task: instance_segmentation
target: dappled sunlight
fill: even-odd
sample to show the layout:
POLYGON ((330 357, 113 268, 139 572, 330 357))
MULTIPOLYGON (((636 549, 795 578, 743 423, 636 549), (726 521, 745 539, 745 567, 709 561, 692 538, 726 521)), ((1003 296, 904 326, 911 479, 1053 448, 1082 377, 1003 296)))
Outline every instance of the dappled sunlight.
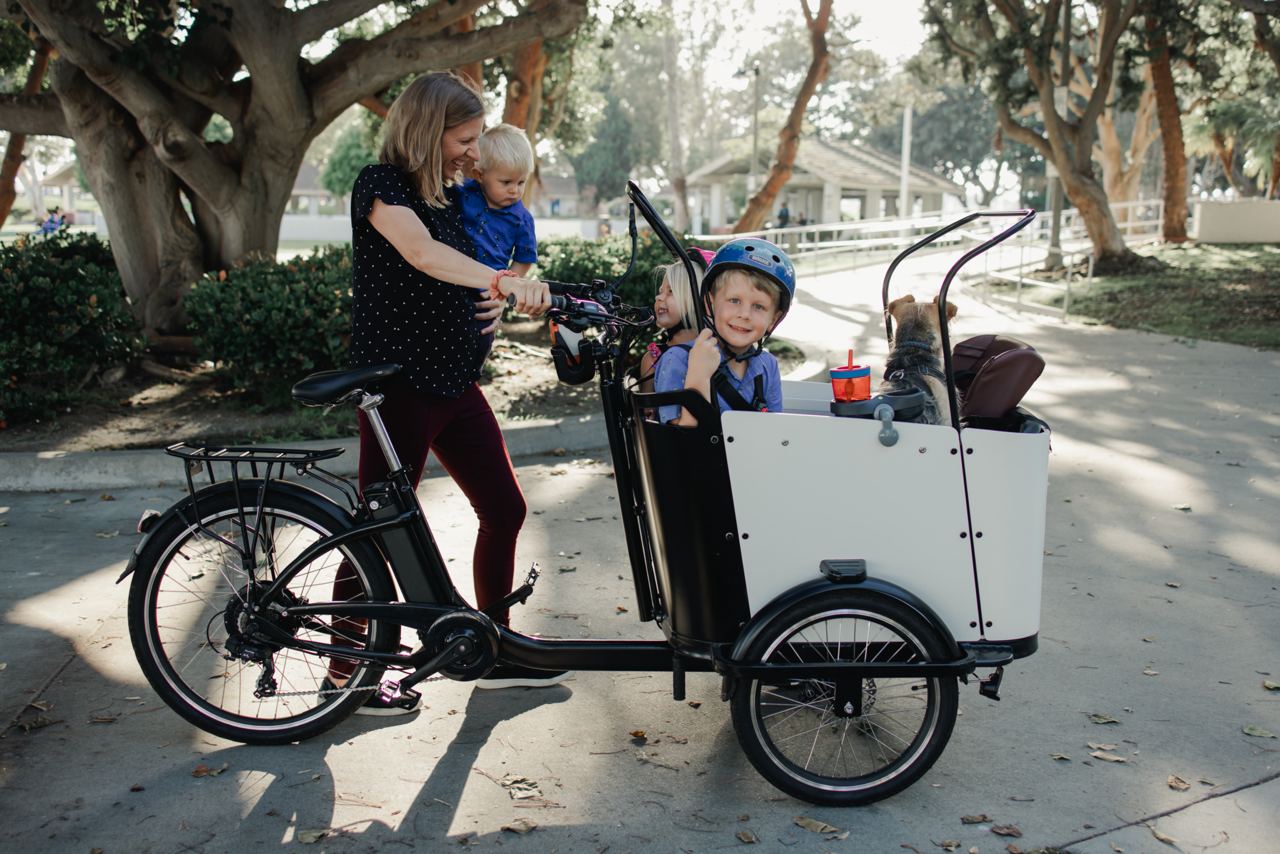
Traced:
POLYGON ((1113 448, 1114 453, 1096 453, 1096 449, 1108 447, 1114 440, 1107 438, 1100 443, 1087 443, 1056 434, 1053 438, 1054 448, 1077 459, 1087 459, 1090 471, 1096 479, 1124 492, 1130 498, 1148 505, 1153 509, 1168 509, 1170 503, 1194 501, 1206 512, 1213 511, 1212 493, 1207 491, 1203 482, 1156 459, 1130 456, 1113 448))
POLYGON ((1166 569, 1176 566, 1176 562, 1168 552, 1153 546, 1153 542, 1147 533, 1121 526, 1100 526, 1093 536, 1093 544, 1109 550, 1120 560, 1123 566, 1125 561, 1140 562, 1166 569))

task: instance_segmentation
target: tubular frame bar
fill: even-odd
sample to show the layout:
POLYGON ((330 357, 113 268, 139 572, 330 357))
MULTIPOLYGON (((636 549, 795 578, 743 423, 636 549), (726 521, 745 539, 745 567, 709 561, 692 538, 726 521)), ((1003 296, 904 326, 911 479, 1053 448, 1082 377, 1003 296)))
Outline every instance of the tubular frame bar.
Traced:
POLYGON ((900 253, 890 264, 886 271, 882 287, 882 301, 887 341, 892 342, 892 318, 888 312, 888 296, 892 276, 899 264, 910 255, 947 234, 979 218, 996 217, 1019 217, 1018 221, 967 252, 951 266, 944 278, 938 297, 939 322, 946 383, 953 429, 959 430, 959 410, 954 378, 946 308, 946 300, 951 283, 962 267, 975 257, 985 252, 1024 228, 1034 220, 1037 212, 1031 208, 1009 211, 980 211, 969 214, 916 242, 900 253))

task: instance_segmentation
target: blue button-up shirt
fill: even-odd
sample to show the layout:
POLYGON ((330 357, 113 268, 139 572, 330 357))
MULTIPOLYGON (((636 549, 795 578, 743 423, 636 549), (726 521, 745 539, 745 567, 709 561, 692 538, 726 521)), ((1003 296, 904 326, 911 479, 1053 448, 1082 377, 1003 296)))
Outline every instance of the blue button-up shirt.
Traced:
MULTIPOLYGON (((732 371, 728 371, 730 385, 749 403, 755 395, 756 376, 763 376, 763 392, 767 409, 771 412, 781 412, 783 407, 780 371, 776 358, 768 352, 762 352, 747 361, 747 368, 742 378, 738 378, 732 371)), ((654 386, 656 392, 674 391, 685 388, 689 351, 684 347, 672 346, 662 355, 657 364, 654 386)), ((659 419, 664 422, 676 420, 680 417, 680 405, 659 406, 659 419)), ((720 412, 724 412, 733 408, 717 393, 716 398, 720 412)))
POLYGON ((536 239, 533 218, 521 201, 504 208, 490 208, 478 181, 469 178, 461 187, 461 206, 463 226, 475 245, 475 259, 494 270, 505 269, 512 263, 533 263, 537 262, 536 239))

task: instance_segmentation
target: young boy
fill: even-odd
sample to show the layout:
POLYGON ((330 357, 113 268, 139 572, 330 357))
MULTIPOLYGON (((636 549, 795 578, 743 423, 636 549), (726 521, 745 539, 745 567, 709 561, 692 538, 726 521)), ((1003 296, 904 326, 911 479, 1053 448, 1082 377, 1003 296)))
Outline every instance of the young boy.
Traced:
MULTIPOLYGON (((708 307, 714 330, 704 329, 691 345, 671 347, 659 362, 654 387, 657 392, 687 389, 697 391, 709 402, 714 401, 721 412, 729 410, 782 411, 781 379, 777 359, 762 349, 762 342, 774 330, 789 308, 795 289, 794 267, 780 247, 756 238, 741 238, 726 243, 713 258, 704 277, 708 307)), ((659 407, 660 420, 683 426, 696 426, 698 420, 686 409, 677 405, 659 407)))
POLYGON ((526 182, 534 167, 533 151, 523 130, 504 123, 485 131, 478 140, 479 160, 474 170, 475 177, 465 182, 461 189, 461 211, 464 228, 475 244, 477 260, 495 270, 509 269, 524 277, 537 259, 535 230, 532 216, 521 201, 526 182))

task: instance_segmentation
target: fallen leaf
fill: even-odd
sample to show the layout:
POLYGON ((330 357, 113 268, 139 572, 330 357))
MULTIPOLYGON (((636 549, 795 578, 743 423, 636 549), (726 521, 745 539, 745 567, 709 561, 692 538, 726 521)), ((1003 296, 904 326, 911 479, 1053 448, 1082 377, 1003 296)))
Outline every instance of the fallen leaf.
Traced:
POLYGON ((1110 842, 1109 844, 1112 850, 1119 854, 1123 854, 1125 849, 1113 842, 1110 842))
POLYGON ((99 531, 95 533, 98 538, 107 539, 119 536, 120 532, 119 530, 114 530, 110 531, 99 531))
POLYGON ((1167 783, 1170 789, 1177 791, 1186 791, 1190 789, 1190 784, 1182 778, 1176 775, 1170 775, 1167 779, 1167 783))
POLYGON ((1242 730, 1246 735, 1259 738, 1276 738, 1276 735, 1262 728, 1252 724, 1249 724, 1242 727, 1242 730))
POLYGON ((946 839, 938 843, 933 843, 937 846, 948 852, 957 850, 961 847, 962 843, 957 840, 946 839))
POLYGON ((1119 720, 1107 715, 1099 713, 1089 713, 1089 719, 1095 724, 1101 725, 1116 724, 1120 724, 1119 720))
POLYGON ((497 782, 508 791, 509 796, 513 799, 520 800, 542 796, 538 783, 532 779, 519 775, 507 775, 497 782))
POLYGON ((90 723, 99 724, 110 724, 116 722, 119 715, 105 714, 92 715, 89 721, 90 723))
POLYGON ((43 715, 39 715, 34 718, 23 720, 18 722, 18 726, 22 728, 24 732, 29 732, 47 727, 60 722, 49 718, 43 715))
POLYGON ((815 833, 820 833, 824 834, 840 832, 840 829, 824 822, 803 816, 796 816, 793 821, 797 826, 815 833))
POLYGON ((986 814, 977 814, 975 815, 966 815, 961 817, 961 822, 968 825, 986 823, 990 821, 990 817, 986 814))
POLYGON ((302 844, 313 844, 327 837, 330 832, 328 829, 305 829, 297 831, 296 836, 297 841, 302 844))
POLYGON ((1091 741, 1086 744, 1092 750, 1098 750, 1111 751, 1117 749, 1118 745, 1091 741))
POLYGON ((1050 753, 1051 758, 1057 761, 1071 761, 1071 757, 1065 754, 1061 753, 1050 753))
POLYGON ((1142 671, 1143 675, 1151 677, 1158 676, 1160 672, 1148 667, 1142 671))
POLYGON ((850 835, 850 831, 846 830, 841 833, 830 835, 824 838, 828 841, 843 841, 848 839, 850 835))
POLYGON ((1171 846, 1176 846, 1177 840, 1162 833, 1152 826, 1148 826, 1151 833, 1156 840, 1171 846))
POLYGON ((199 763, 191 772, 191 776, 199 778, 207 776, 210 772, 210 767, 203 763, 199 763))
POLYGON ((29 707, 35 708, 41 711, 50 711, 54 705, 51 702, 43 700, 34 700, 28 703, 29 707))
POLYGON ((688 701, 687 705, 694 709, 698 709, 702 705, 701 701, 688 701))
POLYGON ((100 501, 112 501, 116 500, 114 496, 108 493, 104 493, 100 495, 100 501))
POLYGON ((628 609, 624 606, 620 605, 616 605, 616 612, 620 614, 621 613, 627 613, 628 609))
POLYGON ((646 731, 637 729, 639 730, 634 730, 629 733, 631 737, 641 739, 646 738, 647 734, 646 731))
POLYGON ((554 448, 551 454, 554 456, 559 457, 563 457, 567 455, 567 451, 564 447, 554 448))
POLYGON ((1023 835, 1021 830, 1015 825, 1010 824, 1008 825, 992 825, 991 832, 997 835, 1018 838, 1023 835))
POLYGON ((0 671, 4 671, 7 667, 7 663, 5 662, 0 662, 0 671))
MULTIPOLYGON (((1265 689, 1269 691, 1280 691, 1280 683, 1269 680, 1264 680, 1262 684, 1265 689)), ((0 664, 0 669, 3 669, 3 664, 0 664)))
POLYGON ((1165 582, 1165 585, 1170 588, 1177 589, 1183 585, 1179 582, 1165 582))
POLYGON ((1023 854, 1023 850, 1019 846, 1014 843, 1007 844, 1005 849, 1008 854, 1023 854))
POLYGON ((967 854, 979 854, 979 849, 975 846, 971 846, 968 850, 967 854))
POLYGON ((529 819, 522 817, 516 819, 509 824, 501 825, 502 831, 512 832, 518 834, 526 834, 531 832, 539 826, 536 823, 529 819))
POLYGON ((1192 508, 1190 504, 1183 503, 1173 505, 1173 509, 1178 510, 1184 512, 1191 512, 1192 508))
POLYGON ((1113 753, 1097 750, 1090 753, 1092 757, 1108 762, 1117 763, 1127 763, 1128 759, 1113 753))
POLYGON ((145 787, 140 784, 134 784, 130 786, 129 792, 140 792, 145 791, 145 787))
POLYGON ((734 835, 744 844, 754 844, 759 841, 757 836, 751 830, 740 830, 734 835))

